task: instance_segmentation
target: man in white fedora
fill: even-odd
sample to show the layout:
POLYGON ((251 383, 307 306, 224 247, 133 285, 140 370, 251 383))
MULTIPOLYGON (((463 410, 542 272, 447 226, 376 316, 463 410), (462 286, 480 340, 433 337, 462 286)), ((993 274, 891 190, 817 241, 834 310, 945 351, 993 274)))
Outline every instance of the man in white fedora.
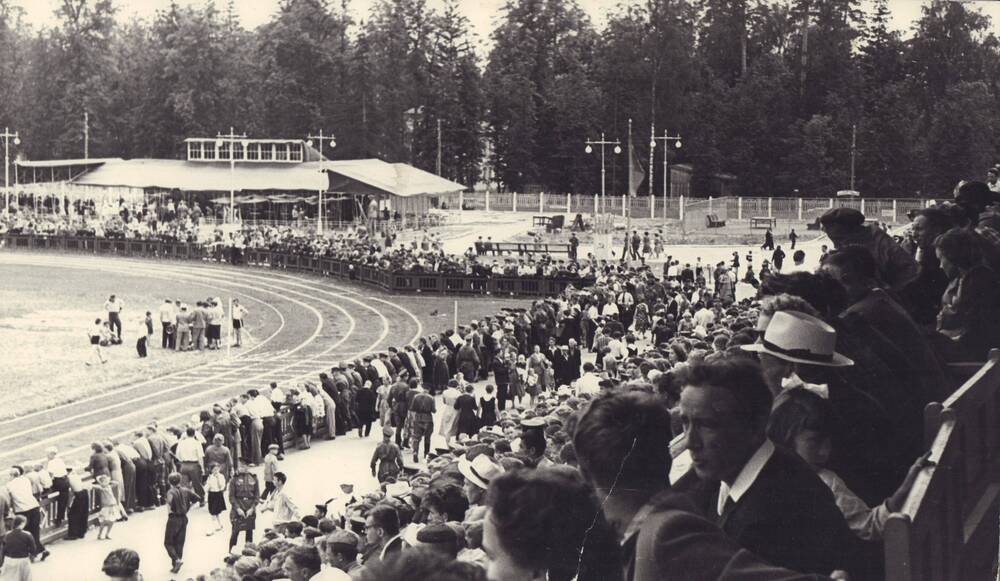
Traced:
POLYGON ((855 364, 852 360, 834 350, 838 335, 832 327, 815 316, 811 306, 799 297, 788 295, 777 295, 763 300, 757 329, 765 328, 760 343, 740 346, 744 350, 758 354, 765 382, 774 397, 793 387, 802 387, 829 400, 836 417, 833 438, 834 453, 828 464, 860 497, 871 503, 892 493, 891 489, 901 481, 913 456, 912 445, 905 436, 912 431, 893 422, 892 414, 871 394, 851 383, 848 376, 836 371, 855 364))
POLYGON ((505 472, 503 468, 495 462, 487 454, 479 454, 470 461, 463 457, 459 462, 459 470, 465 479, 464 490, 471 506, 482 505, 487 490, 492 480, 505 472))
POLYGON ((835 329, 820 319, 804 312, 789 310, 779 310, 768 319, 763 312, 758 322, 758 332, 764 326, 761 342, 740 346, 744 350, 758 354, 765 379, 774 397, 786 389, 793 387, 805 387, 821 393, 822 397, 828 397, 825 386, 806 385, 796 374, 799 365, 812 365, 828 367, 841 367, 853 365, 853 361, 835 351, 837 335, 835 329))

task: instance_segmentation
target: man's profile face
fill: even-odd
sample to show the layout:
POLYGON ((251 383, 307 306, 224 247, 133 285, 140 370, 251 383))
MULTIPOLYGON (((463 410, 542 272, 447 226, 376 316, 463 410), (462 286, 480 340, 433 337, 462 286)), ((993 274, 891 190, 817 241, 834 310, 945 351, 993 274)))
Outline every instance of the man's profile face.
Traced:
POLYGON ((732 482, 760 443, 761 438, 733 395, 727 389, 710 385, 687 385, 682 390, 679 405, 681 421, 695 472, 702 480, 732 482))

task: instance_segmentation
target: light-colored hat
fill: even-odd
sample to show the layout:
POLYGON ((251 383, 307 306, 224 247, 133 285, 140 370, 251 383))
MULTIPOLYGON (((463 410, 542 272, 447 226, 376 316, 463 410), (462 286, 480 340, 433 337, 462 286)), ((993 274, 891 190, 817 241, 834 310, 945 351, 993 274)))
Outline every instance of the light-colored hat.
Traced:
POLYGON ((765 353, 790 362, 831 367, 843 367, 855 364, 852 360, 835 352, 836 338, 836 329, 819 319, 798 311, 777 311, 771 319, 765 331, 762 342, 748 345, 742 345, 741 349, 752 352, 765 353))
POLYGON ((459 462, 459 470, 466 479, 484 490, 489 488, 490 481, 504 473, 503 468, 497 464, 487 455, 483 454, 478 454, 473 460, 469 461, 463 457, 459 462))

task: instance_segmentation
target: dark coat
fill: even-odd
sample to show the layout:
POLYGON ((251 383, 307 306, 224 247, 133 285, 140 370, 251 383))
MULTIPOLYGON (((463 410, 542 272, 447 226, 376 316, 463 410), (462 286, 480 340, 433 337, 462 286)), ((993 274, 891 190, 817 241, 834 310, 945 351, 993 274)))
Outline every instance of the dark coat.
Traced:
POLYGON ((729 538, 712 522, 702 516, 688 497, 668 489, 652 498, 636 515, 636 519, 626 532, 623 547, 624 581, 655 581, 681 579, 692 581, 734 581, 746 579, 765 579, 785 581, 819 580, 818 576, 796 573, 770 565, 729 538))
POLYGON ((466 393, 458 397, 454 406, 458 413, 457 425, 459 434, 475 435, 478 430, 478 418, 476 415, 477 404, 473 395, 466 393))
POLYGON ((432 385, 436 391, 440 391, 446 388, 448 382, 451 377, 449 366, 447 360, 443 358, 435 356, 433 359, 434 363, 433 370, 432 385))
POLYGON ((365 423, 373 421, 378 417, 376 407, 377 395, 375 391, 369 388, 363 388, 358 390, 356 395, 357 415, 360 422, 365 423))
POLYGON ((731 538, 744 548, 772 564, 803 572, 827 574, 834 570, 854 571, 852 550, 859 545, 836 504, 832 492, 809 466, 793 452, 776 446, 775 452, 764 466, 753 484, 740 499, 719 516, 717 512, 719 482, 702 481, 691 471, 678 481, 676 489, 690 491, 692 498, 709 520, 713 520, 731 538))

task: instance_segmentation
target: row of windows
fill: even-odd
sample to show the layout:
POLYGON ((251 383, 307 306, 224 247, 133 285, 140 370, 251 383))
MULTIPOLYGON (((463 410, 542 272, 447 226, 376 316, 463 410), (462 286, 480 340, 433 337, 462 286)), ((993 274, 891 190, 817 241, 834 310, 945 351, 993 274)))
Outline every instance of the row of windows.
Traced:
POLYGON ((222 140, 221 145, 215 141, 194 141, 188 143, 188 160, 227 161, 257 161, 268 162, 273 161, 286 162, 303 162, 303 149, 301 144, 291 143, 249 143, 245 146, 239 141, 222 140))

